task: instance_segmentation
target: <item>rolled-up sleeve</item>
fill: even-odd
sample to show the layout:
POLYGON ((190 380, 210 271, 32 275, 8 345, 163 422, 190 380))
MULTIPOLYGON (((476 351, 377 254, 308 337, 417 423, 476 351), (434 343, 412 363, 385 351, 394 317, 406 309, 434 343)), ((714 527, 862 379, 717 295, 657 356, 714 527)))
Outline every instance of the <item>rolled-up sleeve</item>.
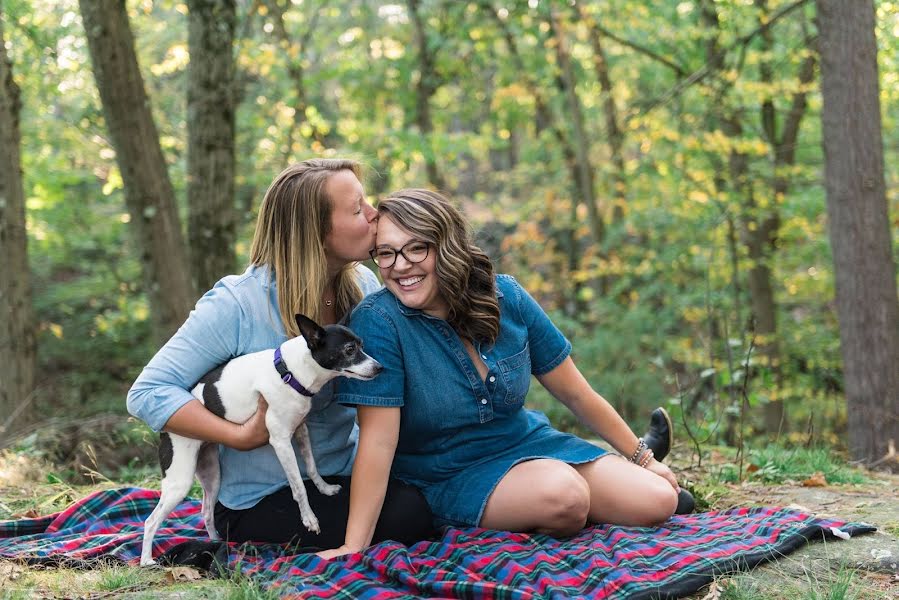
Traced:
POLYGON ((335 398, 340 404, 392 407, 403 407, 403 393, 405 381, 404 361, 396 327, 391 318, 372 305, 363 302, 353 311, 350 321, 350 328, 362 339, 365 352, 379 362, 383 368, 382 372, 372 380, 366 381, 344 378, 339 381, 335 398))
POLYGON ((174 413, 193 398, 190 391, 203 376, 214 368, 241 354, 241 337, 242 309, 237 299, 227 285, 220 282, 201 298, 184 323, 168 342, 160 349, 143 370, 127 394, 127 408, 129 413, 145 422, 155 431, 160 431, 174 413))
POLYGON ((528 339, 532 369, 532 374, 539 376, 549 372, 559 365, 570 355, 572 347, 569 341, 550 319, 543 309, 529 293, 512 277, 508 275, 501 275, 511 287, 511 292, 517 298, 519 313, 528 330, 528 339))

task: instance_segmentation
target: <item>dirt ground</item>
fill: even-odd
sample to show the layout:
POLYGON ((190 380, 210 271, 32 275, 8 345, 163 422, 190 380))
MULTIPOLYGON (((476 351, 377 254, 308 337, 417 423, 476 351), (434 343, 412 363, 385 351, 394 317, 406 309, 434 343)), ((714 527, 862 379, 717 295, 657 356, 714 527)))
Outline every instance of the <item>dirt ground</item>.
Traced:
MULTIPOLYGON (((878 528, 875 533, 856 536, 851 539, 812 543, 772 563, 760 566, 748 573, 731 578, 730 584, 751 593, 749 597, 793 600, 811 598, 899 599, 899 476, 886 473, 871 473, 872 483, 849 485, 804 486, 798 483, 769 485, 759 483, 725 484, 712 500, 713 508, 720 509, 735 506, 771 505, 795 508, 819 516, 872 524, 878 528), (841 579, 848 584, 845 596, 830 596, 841 579)), ((690 599, 715 598, 713 589, 707 588, 690 599)), ((725 587, 727 582, 719 582, 718 589, 725 587)), ((690 468, 681 471, 690 474, 690 468)))

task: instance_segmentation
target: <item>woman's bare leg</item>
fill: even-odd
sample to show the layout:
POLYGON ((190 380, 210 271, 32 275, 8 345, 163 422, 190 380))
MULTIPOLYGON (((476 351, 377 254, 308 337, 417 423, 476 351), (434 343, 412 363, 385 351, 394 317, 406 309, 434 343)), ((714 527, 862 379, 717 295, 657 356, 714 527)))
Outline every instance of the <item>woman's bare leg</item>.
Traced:
POLYGON ((627 461, 619 456, 613 455, 587 463, 573 466, 587 484, 590 492, 589 522, 639 526, 652 526, 662 523, 672 516, 677 505, 677 492, 668 481, 646 469, 627 461))
POLYGON ((590 506, 590 490, 586 481, 572 466, 560 461, 549 459, 535 459, 515 465, 501 480, 489 498, 479 526, 499 530, 525 532, 532 531, 558 536, 572 535, 585 526, 590 506))

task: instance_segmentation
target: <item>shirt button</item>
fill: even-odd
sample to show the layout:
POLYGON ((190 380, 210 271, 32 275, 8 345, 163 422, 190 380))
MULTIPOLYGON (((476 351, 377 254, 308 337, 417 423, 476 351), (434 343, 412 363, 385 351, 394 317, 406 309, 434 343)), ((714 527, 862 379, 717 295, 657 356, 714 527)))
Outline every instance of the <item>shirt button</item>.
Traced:
POLYGON ((481 358, 486 361, 487 359, 486 355, 482 355, 481 358))
POLYGON ((493 381, 494 383, 496 379, 495 376, 490 376, 489 380, 492 384, 493 381))
POLYGON ((486 405, 487 403, 487 399, 484 398, 480 401, 482 405, 486 405))

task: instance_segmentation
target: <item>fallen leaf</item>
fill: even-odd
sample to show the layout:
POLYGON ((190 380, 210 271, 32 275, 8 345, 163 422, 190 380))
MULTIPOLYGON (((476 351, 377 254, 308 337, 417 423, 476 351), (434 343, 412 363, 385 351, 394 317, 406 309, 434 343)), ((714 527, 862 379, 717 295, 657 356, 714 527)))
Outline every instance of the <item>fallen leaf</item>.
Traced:
POLYGON ((828 484, 824 475, 823 472, 816 472, 809 478, 803 481, 801 485, 804 487, 820 487, 827 486, 828 484))
MULTIPOLYGON (((713 581, 711 585, 708 593, 700 600, 721 600, 722 589, 719 585, 717 581, 713 581)), ((726 586, 726 579, 724 582, 726 586)))
POLYGON ((190 581, 194 581, 202 579, 201 573, 196 569, 189 567, 172 567, 167 573, 167 578, 170 583, 190 581))
POLYGON ((746 469, 748 473, 753 473, 759 470, 760 468, 758 465, 754 464, 750 464, 746 469))

